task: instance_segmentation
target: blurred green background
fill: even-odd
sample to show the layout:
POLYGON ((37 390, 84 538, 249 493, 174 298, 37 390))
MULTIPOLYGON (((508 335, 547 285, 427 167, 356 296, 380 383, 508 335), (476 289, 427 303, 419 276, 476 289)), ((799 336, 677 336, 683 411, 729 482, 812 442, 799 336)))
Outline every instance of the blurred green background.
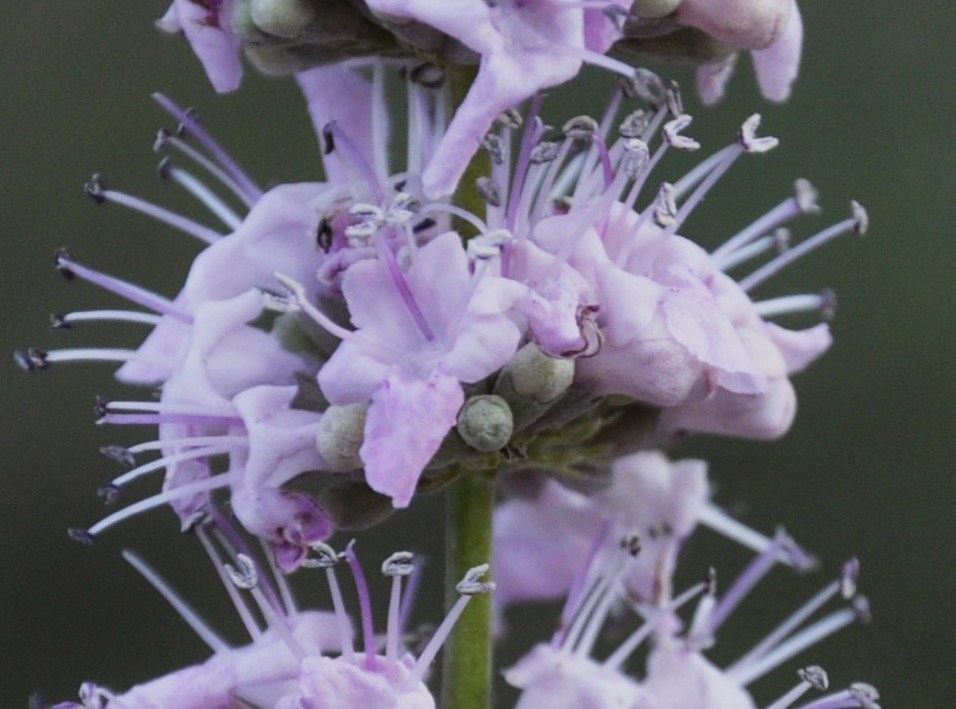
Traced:
MULTIPOLYGON (((956 623, 956 483, 952 482, 955 420, 953 351, 956 335, 956 200, 953 193, 956 52, 950 33, 956 14, 945 0, 919 3, 803 3, 807 37, 802 74, 790 103, 771 107, 756 96, 748 62, 742 61, 723 105, 703 112, 688 94, 688 108, 698 116, 691 133, 714 150, 730 138, 742 118, 757 109, 783 145, 768 156, 744 160, 711 196, 687 230, 711 246, 787 194, 794 177, 808 177, 820 188, 825 217, 796 225, 798 235, 842 218, 852 197, 869 207, 872 225, 865 239, 846 238, 794 268, 767 290, 782 293, 832 286, 839 294, 835 350, 798 379, 801 412, 790 436, 768 445, 697 438, 679 452, 709 457, 720 503, 745 511, 746 521, 766 531, 781 523, 834 570, 847 555, 858 554, 863 564, 862 586, 874 609, 874 623, 846 631, 790 664, 823 663, 836 686, 863 679, 881 687, 886 707, 947 707, 956 693, 952 631, 956 623)), ((176 207, 187 203, 172 186, 158 183, 151 146, 154 129, 170 123, 148 97, 155 89, 202 110, 205 121, 263 183, 316 179, 320 169, 315 140, 292 82, 250 77, 239 94, 216 98, 184 43, 161 35, 150 22, 164 11, 164 3, 61 2, 51 9, 23 0, 0 4, 0 286, 7 309, 0 321, 2 351, 28 345, 134 343, 116 328, 85 327, 71 334, 46 329, 48 312, 101 306, 108 300, 88 285, 62 282, 51 267, 54 248, 68 244, 76 257, 173 295, 195 250, 189 240, 118 208, 97 208, 82 194, 82 185, 92 171, 101 171, 118 187, 176 207)), ((34 690, 51 700, 71 698, 82 679, 120 688, 205 657, 205 650, 160 598, 117 557, 129 545, 151 561, 215 624, 239 639, 234 620, 207 564, 167 511, 157 511, 115 531, 90 550, 67 540, 66 527, 91 524, 103 511, 95 492, 115 471, 96 451, 103 444, 136 440, 93 426, 92 395, 122 393, 106 366, 60 366, 32 378, 17 369, 8 356, 1 370, 3 450, 0 520, 0 707, 23 707, 34 690)), ((363 557, 373 564, 400 543, 431 555, 419 616, 433 619, 440 595, 440 553, 433 529, 442 505, 432 497, 362 541, 363 557)), ((734 617, 715 652, 718 658, 732 658, 826 580, 822 575, 802 579, 778 570, 756 599, 734 617)), ((705 531, 688 552, 694 564, 712 560, 730 576, 743 556, 705 531)), ((554 103, 577 113, 601 111, 601 78, 554 103)), ((792 677, 783 670, 754 689, 765 702, 792 677)), ((304 599, 324 603, 324 590, 303 588, 304 599)), ((519 629, 522 648, 544 627, 519 629)), ((674 72, 689 87, 687 71, 674 72)), ((546 624, 554 616, 532 614, 546 624)))

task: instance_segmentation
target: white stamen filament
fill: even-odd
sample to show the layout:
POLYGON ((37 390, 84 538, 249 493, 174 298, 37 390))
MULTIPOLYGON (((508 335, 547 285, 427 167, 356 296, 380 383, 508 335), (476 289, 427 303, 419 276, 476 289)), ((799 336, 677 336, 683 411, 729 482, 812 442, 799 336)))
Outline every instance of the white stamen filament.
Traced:
POLYGON ((756 663, 745 666, 735 666, 727 670, 727 675, 742 686, 747 686, 795 655, 854 622, 857 617, 853 609, 846 608, 829 615, 782 643, 773 651, 765 655, 756 663))
MULTIPOLYGON (((705 177, 691 194, 681 205, 674 218, 674 222, 665 229, 665 234, 674 234, 693 210, 704 198, 721 177, 727 172, 739 156, 743 154, 744 150, 740 145, 734 145, 724 158, 705 177)), ((677 191, 675 184, 675 200, 677 191)))
POLYGON ((129 550, 122 550, 122 556, 129 563, 159 592, 206 645, 214 652, 222 652, 230 649, 230 645, 217 634, 189 605, 154 569, 135 553, 129 550))
POLYGON ((712 255, 714 264, 725 273, 735 267, 747 261, 762 255, 780 246, 780 241, 773 235, 769 234, 758 238, 722 257, 712 255))
POLYGON ((692 587, 680 595, 663 608, 655 610, 653 614, 638 628, 602 663, 602 667, 615 671, 619 671, 621 667, 635 650, 655 629, 658 621, 666 614, 673 613, 707 589, 708 585, 702 582, 692 587))
MULTIPOLYGON (((779 204, 726 241, 711 253, 717 263, 723 263, 728 259, 738 250, 747 245, 750 241, 791 220, 800 215, 802 212, 795 197, 790 197, 779 204)), ((728 267, 721 266, 723 271, 728 267)))
POLYGON ((140 513, 160 506, 183 497, 199 494, 230 485, 236 481, 236 475, 229 473, 224 473, 219 475, 177 487, 132 504, 101 520, 88 530, 88 534, 94 537, 101 532, 123 521, 140 513))
POLYGON ((396 575, 392 577, 392 582, 387 620, 386 641, 386 657, 391 660, 397 660, 398 656, 398 645, 400 630, 399 625, 401 605, 401 594, 402 576, 396 575))
POLYGON ((825 587, 779 625, 754 647, 734 663, 729 669, 754 663, 769 652, 781 642, 802 623, 840 591, 840 581, 834 581, 825 587))
POLYGON ((132 469, 111 481, 112 485, 121 487, 149 473, 183 461, 229 453, 235 447, 231 446, 213 446, 209 447, 192 449, 163 457, 132 469))
POLYGON ((171 364, 142 356, 137 350, 114 348, 65 348, 46 352, 44 359, 47 363, 78 361, 125 362, 134 361, 166 369, 172 369, 171 364))
POLYGON ((151 218, 181 231, 207 244, 212 244, 222 238, 222 234, 200 223, 152 203, 141 198, 111 189, 106 189, 99 192, 98 196, 108 201, 137 211, 151 218))
MULTIPOLYGON (((135 311, 117 310, 92 310, 88 311, 76 311, 60 316, 60 322, 69 324, 87 321, 115 321, 137 323, 155 326, 163 322, 162 316, 154 314, 135 311)), ((168 319, 167 322, 177 322, 168 319)))
POLYGON ((781 315, 803 312, 818 312, 825 311, 832 298, 825 294, 796 294, 787 296, 755 302, 755 310, 760 317, 765 319, 781 315))
POLYGON ((216 550, 202 525, 198 525, 194 528, 201 543, 210 559, 246 630, 254 641, 259 639, 263 636, 263 632, 253 615, 246 601, 229 577, 222 559, 216 550))
POLYGON ((258 201, 263 193, 225 149, 201 126, 197 120, 186 111, 181 109, 163 94, 156 92, 151 97, 169 113, 182 123, 188 135, 194 136, 199 142, 210 154, 233 178, 242 188, 253 202, 258 201))
POLYGON ((852 231, 856 228, 858 223, 855 218, 849 218, 831 226, 806 239, 791 249, 739 281, 738 284, 744 291, 748 291, 767 280, 807 254, 839 236, 852 231))
POLYGON ((234 231, 242 225, 242 218, 237 214, 203 182, 186 170, 167 163, 166 174, 196 198, 227 227, 234 231))
MULTIPOLYGON (((698 519, 699 523, 728 538, 758 553, 763 553, 774 543, 773 539, 743 524, 712 503, 707 503, 701 509, 698 519)), ((813 559, 805 559, 797 556, 788 548, 782 548, 776 555, 777 561, 788 566, 799 568, 806 566, 808 562, 812 563, 813 559)))
POLYGON ((350 660, 354 657, 355 653, 351 630, 340 587, 333 567, 329 565, 326 569, 326 574, 335 613, 341 648, 343 656, 350 660))
POLYGON ((198 436, 194 437, 187 437, 167 439, 159 439, 136 444, 127 448, 128 452, 134 455, 145 451, 188 446, 189 447, 197 447, 211 445, 218 445, 227 446, 247 442, 247 437, 243 436, 198 436))
POLYGON ((455 205, 436 202, 432 202, 423 206, 419 214, 424 214, 432 212, 448 213, 461 219, 466 221, 474 226, 480 234, 486 234, 489 230, 489 226, 480 218, 476 215, 455 205))
POLYGON ((788 709, 796 701, 808 692, 813 687, 808 681, 800 681, 797 685, 766 707, 764 709, 788 709))
POLYGON ((445 617, 420 655, 410 673, 403 684, 409 687, 420 682, 450 633, 455 624, 471 600, 472 595, 461 595, 445 617))
POLYGON ((316 308, 309 300, 302 285, 290 277, 277 272, 274 275, 275 279, 287 289, 300 310, 312 319, 321 327, 334 336, 342 340, 348 340, 353 333, 334 322, 327 316, 316 308))
POLYGON ((172 134, 163 134, 158 142, 158 146, 170 145, 195 162, 228 189, 250 209, 255 203, 255 199, 248 195, 238 183, 212 160, 190 145, 184 140, 172 134))

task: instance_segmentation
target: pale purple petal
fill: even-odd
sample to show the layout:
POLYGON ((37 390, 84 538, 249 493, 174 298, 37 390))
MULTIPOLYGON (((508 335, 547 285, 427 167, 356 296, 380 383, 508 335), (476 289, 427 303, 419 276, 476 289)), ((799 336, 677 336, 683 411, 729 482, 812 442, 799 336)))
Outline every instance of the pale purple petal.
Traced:
POLYGON ((216 91, 222 93, 234 90, 239 86, 243 73, 240 57, 240 42, 229 27, 228 12, 228 0, 174 0, 166 15, 157 22, 160 27, 168 31, 182 30, 205 70, 216 91))
POLYGON ((410 501, 422 471, 439 447, 445 436, 455 424, 458 412, 464 401, 464 394, 458 381, 453 377, 437 372, 427 380, 413 378, 396 369, 375 393, 367 417, 364 442, 360 450, 360 455, 365 465, 366 479, 372 489, 392 498, 395 507, 406 507, 410 501))
POLYGON ((672 640, 668 640, 664 646, 654 650, 648 660, 648 671, 644 686, 655 702, 652 706, 669 707, 693 707, 697 709, 757 709, 748 693, 732 680, 729 675, 713 665, 697 651, 681 647, 672 640))
POLYGON ((734 49, 741 50, 763 49, 774 42, 782 32, 790 12, 790 0, 684 0, 677 8, 674 18, 678 24, 694 27, 701 30, 734 49))
MULTIPOLYGON (((352 142, 362 152, 368 164, 375 164, 370 151, 374 144, 372 138, 372 84, 356 70, 340 65, 319 66, 296 74, 296 79, 303 94, 317 136, 321 137, 323 130, 329 122, 336 121, 352 142)), ((323 156, 326 179, 331 183, 342 183, 347 179, 348 171, 337 151, 323 156)))
POLYGON ((783 31, 771 45, 764 49, 755 50, 752 53, 758 84, 763 95, 770 100, 781 102, 789 98, 791 87, 799 72, 802 51, 803 33, 802 18, 796 0, 791 0, 789 18, 783 31))
POLYGON ((452 192, 495 117, 502 111, 519 103, 542 88, 562 83, 577 74, 582 62, 573 50, 585 47, 582 9, 554 0, 531 0, 490 4, 482 0, 368 0, 367 4, 373 12, 419 21, 438 29, 481 55, 479 72, 422 176, 425 193, 431 196, 443 196, 452 192))
POLYGON ((707 106, 714 105, 723 99, 727 83, 733 74, 737 63, 738 55, 735 53, 718 62, 699 66, 696 71, 696 87, 702 103, 707 106))

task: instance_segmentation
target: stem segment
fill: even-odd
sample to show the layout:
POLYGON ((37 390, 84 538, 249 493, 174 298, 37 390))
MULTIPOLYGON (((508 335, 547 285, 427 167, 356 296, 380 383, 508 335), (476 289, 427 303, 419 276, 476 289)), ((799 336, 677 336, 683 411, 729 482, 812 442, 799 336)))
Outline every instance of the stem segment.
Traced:
MULTIPOLYGON (((492 655, 491 620, 491 594, 479 594, 471 600, 445 645, 443 657, 442 706, 446 709, 485 709, 490 706, 492 655)), ((446 609, 451 608, 458 597, 454 587, 468 569, 483 563, 490 563, 492 550, 492 514, 494 498, 494 481, 493 476, 470 470, 449 488, 447 501, 446 554, 446 609)))
MULTIPOLYGON (((469 469, 450 487, 447 498, 446 544, 446 613, 459 597, 454 588, 469 568, 492 561, 492 514, 494 498, 494 475, 492 471, 480 472, 469 469)), ((486 709, 490 707, 492 658, 491 618, 491 600, 488 594, 480 594, 471 600, 445 645, 443 653, 442 706, 446 709, 486 709)), ((480 150, 471 161, 454 196, 455 204, 476 214, 483 212, 486 206, 477 189, 476 178, 489 173, 490 163, 486 153, 480 150)), ((454 106, 460 105, 473 81, 478 67, 448 67, 454 106)))

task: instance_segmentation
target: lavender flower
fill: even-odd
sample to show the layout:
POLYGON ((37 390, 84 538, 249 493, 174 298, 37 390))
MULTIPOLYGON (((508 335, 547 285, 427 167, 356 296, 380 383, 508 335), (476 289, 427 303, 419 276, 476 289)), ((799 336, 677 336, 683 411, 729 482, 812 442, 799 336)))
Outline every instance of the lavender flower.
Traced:
MULTIPOLYGON (((595 540, 613 539, 632 531, 640 535, 641 552, 627 564, 628 573, 620 581, 629 598, 641 603, 653 603, 671 595, 670 583, 681 544, 701 524, 760 553, 772 545, 772 540, 733 519, 711 501, 705 461, 690 459, 671 462, 658 451, 643 451, 613 462, 608 487, 590 496, 576 492, 553 480, 537 479, 537 491, 528 495, 528 484, 511 486, 525 493, 502 502, 495 511, 495 539, 496 599, 504 603, 560 598, 570 592, 575 576, 595 552, 595 540)), ((811 568, 815 560, 792 544, 778 560, 801 569, 811 568)))
MULTIPOLYGON (((866 599, 856 594, 857 561, 847 562, 840 577, 822 589, 735 662, 721 669, 705 657, 704 652, 713 645, 716 632, 775 562, 790 541, 780 534, 762 551, 720 597, 717 593, 713 571, 706 580, 673 597, 669 590, 650 601, 632 597, 626 583, 643 551, 639 536, 630 533, 618 544, 610 544, 606 534, 580 571, 563 610, 560 627, 550 643, 539 644, 504 675, 509 682, 523 690, 517 709, 537 709, 541 707, 644 707, 651 709, 688 706, 718 709, 754 709, 757 705, 747 690, 748 685, 778 667, 798 653, 855 621, 867 621, 866 599), (603 661, 594 656, 596 641, 613 608, 625 600, 642 621, 603 661), (653 644, 642 680, 627 674, 624 664, 637 648, 650 640, 653 644), (801 628, 806 621, 832 598, 841 597, 850 604, 801 628), (698 602, 692 619, 685 624, 678 613, 696 598, 698 602)), ((799 706, 804 708, 873 707, 878 694, 867 685, 852 685, 850 689, 799 706)), ((801 683, 766 708, 781 709, 798 706, 796 702, 810 689, 827 690, 827 675, 817 666, 800 671, 801 683)), ((660 569, 659 588, 670 589, 670 569, 660 569)))
POLYGON ((215 653, 204 663, 184 668, 117 694, 88 682, 80 687, 80 702, 59 703, 55 709, 135 709, 160 706, 187 709, 226 709, 237 704, 274 709, 378 707, 401 709, 432 709, 436 704, 423 680, 448 633, 473 596, 491 591, 493 584, 480 581, 488 567, 473 568, 458 586, 460 599, 416 658, 403 645, 411 598, 402 592, 403 580, 416 572, 412 555, 404 551, 392 555, 382 564, 382 573, 393 581, 385 636, 374 636, 371 603, 366 579, 351 543, 342 554, 321 543, 314 544, 303 566, 325 571, 335 609, 329 612, 299 610, 285 578, 272 567, 271 572, 243 550, 242 540, 218 513, 196 525, 196 532, 252 640, 247 646, 230 647, 137 555, 124 551, 124 556, 169 602, 215 653), (363 649, 357 649, 335 567, 345 560, 354 578, 360 614, 363 649), (265 619, 265 629, 255 618, 256 611, 265 619))
POLYGON ((184 134, 163 132, 157 145, 193 159, 250 209, 244 219, 186 169, 164 161, 163 174, 196 195, 232 232, 226 235, 92 180, 87 190, 96 201, 133 207, 205 241, 178 297, 167 299, 58 255, 60 272, 98 285, 156 314, 117 311, 65 314, 55 321, 61 327, 92 318, 128 320, 156 326, 137 350, 28 350, 17 357, 28 370, 71 359, 124 361, 117 376, 125 382, 162 386, 160 401, 102 402, 102 424, 158 424, 158 438, 126 449, 107 448, 111 456, 134 466, 104 489, 110 501, 131 480, 165 467, 164 492, 118 511, 74 536, 86 540, 141 511, 170 503, 188 528, 216 489, 229 488, 236 516, 245 527, 273 545, 282 569, 291 570, 335 527, 365 527, 410 502, 421 481, 432 490, 454 480, 462 466, 516 470, 540 469, 600 486, 604 458, 640 447, 645 439, 688 429, 755 438, 779 437, 792 421, 796 400, 788 378, 830 345, 826 325, 791 333, 766 320, 779 314, 830 307, 828 296, 800 295, 753 303, 746 292, 801 256, 843 232, 866 228, 862 209, 735 282, 725 271, 780 246, 780 235, 766 233, 815 208, 812 188, 799 181, 796 193, 711 253, 676 233, 694 208, 740 155, 768 150, 777 140, 755 136, 756 118, 748 119, 735 143, 715 153, 640 209, 635 206, 652 171, 668 150, 696 150, 675 89, 660 95, 660 103, 628 114, 613 141, 610 130, 622 100, 662 83, 625 84, 615 93, 600 121, 577 117, 556 134, 542 125, 535 100, 511 169, 515 115, 507 114, 485 141, 493 171, 478 182, 488 206, 481 216, 423 194, 421 173, 441 144, 449 94, 413 71, 409 75, 409 168, 396 173, 384 158, 389 125, 384 108, 385 62, 370 62, 368 69, 319 68, 299 79, 315 97, 309 106, 315 120, 345 109, 317 96, 323 79, 326 91, 358 89, 353 98, 372 118, 347 127, 332 119, 322 130, 330 181, 279 186, 263 193, 188 113, 159 98, 182 123, 184 134), (321 476, 317 495, 289 489, 294 479, 321 476), (212 476, 209 458, 228 456, 228 471, 212 476), (159 449, 161 458, 136 465, 138 453, 159 449), (465 225, 452 232, 452 215, 465 225))

